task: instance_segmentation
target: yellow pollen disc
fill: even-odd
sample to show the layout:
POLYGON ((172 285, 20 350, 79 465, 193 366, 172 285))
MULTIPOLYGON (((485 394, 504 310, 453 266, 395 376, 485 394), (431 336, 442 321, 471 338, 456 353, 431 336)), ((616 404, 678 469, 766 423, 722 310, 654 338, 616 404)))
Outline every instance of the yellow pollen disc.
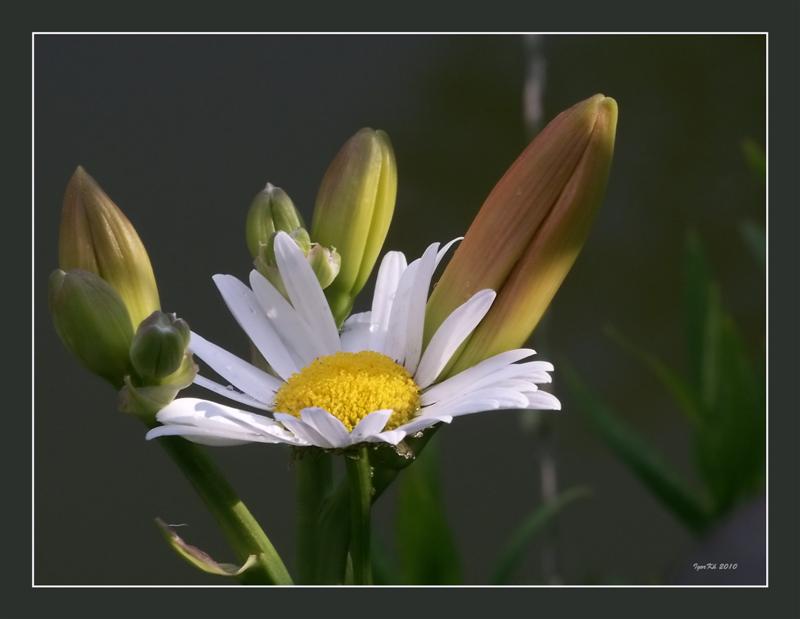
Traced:
POLYGON ((340 420, 351 431, 363 417, 376 410, 389 409, 394 411, 386 426, 386 430, 395 428, 409 421, 420 408, 419 389, 407 370, 385 355, 370 350, 355 353, 341 352, 318 358, 299 372, 292 375, 277 392, 274 403, 274 410, 299 416, 301 410, 308 407, 319 407, 325 409, 340 420))

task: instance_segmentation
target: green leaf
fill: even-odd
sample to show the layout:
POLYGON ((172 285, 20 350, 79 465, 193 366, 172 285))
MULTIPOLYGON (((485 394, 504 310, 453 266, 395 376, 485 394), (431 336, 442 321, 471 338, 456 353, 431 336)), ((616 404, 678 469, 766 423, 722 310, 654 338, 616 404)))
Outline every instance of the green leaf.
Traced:
POLYGON ((551 524, 564 508, 579 499, 587 497, 591 494, 588 488, 576 487, 567 490, 550 502, 536 508, 519 526, 512 534, 501 553, 493 572, 491 585, 507 584, 524 557, 525 550, 538 534, 551 524))
POLYGON ((699 407, 696 397, 690 386, 683 377, 679 375, 656 356, 633 343, 614 328, 609 326, 606 330, 606 334, 622 348, 637 359, 649 370, 671 395, 687 418, 694 423, 698 422, 700 414, 699 407))
POLYGON ((214 575, 232 577, 240 575, 257 563, 257 557, 254 553, 247 558, 243 565, 239 567, 233 564, 217 562, 206 553, 198 548, 187 543, 168 525, 161 518, 156 518, 156 523, 172 549, 189 563, 203 572, 214 575))
POLYGON ((690 491, 676 473, 642 437, 623 422, 586 387, 575 372, 569 365, 562 362, 560 371, 566 380, 567 385, 577 404, 577 409, 588 418, 597 433, 640 481, 691 530, 698 533, 703 531, 709 524, 709 514, 703 502, 690 491))
POLYGON ((740 233, 744 242, 754 257, 759 263, 761 267, 766 267, 766 236, 765 229, 761 226, 750 220, 745 220, 740 223, 740 233))
POLYGON ((399 483, 396 530, 400 568, 406 584, 454 584, 460 582, 461 574, 457 549, 446 520, 439 482, 438 451, 437 445, 431 444, 402 475, 399 483))
POLYGON ((767 168, 766 167, 766 155, 764 149, 752 139, 744 139, 741 144, 742 153, 750 170, 762 181, 766 181, 767 168))
POLYGON ((704 414, 704 422, 698 429, 695 439, 696 456, 699 468, 713 496, 716 515, 722 515, 740 499, 761 489, 763 483, 765 466, 765 403, 763 385, 749 358, 745 347, 731 318, 721 314, 713 353, 708 354, 714 363, 714 398, 710 400, 704 414))

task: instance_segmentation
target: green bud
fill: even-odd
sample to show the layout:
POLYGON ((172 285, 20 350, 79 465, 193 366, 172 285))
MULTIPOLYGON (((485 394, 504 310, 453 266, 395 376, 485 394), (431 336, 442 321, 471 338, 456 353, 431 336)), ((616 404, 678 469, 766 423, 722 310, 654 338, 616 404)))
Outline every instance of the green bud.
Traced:
POLYGON ((268 280, 284 297, 288 298, 288 295, 283 284, 283 282, 277 267, 273 264, 269 264, 266 254, 266 247, 261 251, 261 255, 254 261, 255 269, 268 280))
MULTIPOLYGON (((304 255, 307 255, 311 248, 312 243, 309 234, 305 228, 297 228, 289 233, 289 235, 295 242, 299 248, 303 251, 304 255)), ((274 235, 271 239, 270 246, 274 255, 274 235)))
POLYGON ((80 270, 63 271, 59 269, 51 274, 49 282, 49 304, 55 328, 64 345, 91 371, 109 381, 117 388, 121 387, 129 368, 128 353, 133 336, 133 329, 128 311, 119 294, 107 283, 96 274, 80 270))
POLYGON ((246 238, 249 251, 254 259, 258 258, 261 246, 267 243, 271 236, 278 231, 284 231, 290 233, 299 228, 304 228, 304 223, 288 194, 280 188, 268 183, 265 188, 254 197, 247 215, 246 226, 246 238))
POLYGON ((320 284, 321 288, 326 289, 336 278, 340 270, 341 262, 341 258, 335 248, 329 249, 318 244, 313 244, 307 256, 310 264, 320 284))
POLYGON ((64 198, 59 237, 59 267, 65 271, 80 269, 98 275, 115 289, 127 308, 132 323, 135 327, 145 318, 160 307, 158 292, 150 260, 142 242, 132 224, 90 175, 79 165, 68 183, 64 198))
POLYGON ((167 377, 177 371, 184 359, 190 336, 189 326, 184 320, 177 318, 175 314, 168 314, 158 311, 152 314, 141 323, 134 337, 130 350, 130 359, 133 366, 139 376, 149 382, 158 381, 167 377))
POLYGON ((355 297, 367 281, 382 248, 393 215, 397 189, 397 173, 394 153, 388 137, 384 132, 366 128, 360 130, 345 143, 326 171, 317 196, 311 230, 312 239, 326 247, 335 247, 342 257, 339 275, 326 290, 326 295, 337 321, 341 322, 350 311, 355 297))
MULTIPOLYGON (((319 281, 321 288, 326 288, 336 277, 339 271, 340 263, 340 257, 335 248, 329 249, 311 241, 308 232, 303 228, 298 228, 288 233, 307 258, 319 281)), ((286 292, 278 270, 274 247, 277 231, 270 236, 266 242, 260 245, 259 252, 254 261, 256 269, 266 278, 286 297, 286 292)))

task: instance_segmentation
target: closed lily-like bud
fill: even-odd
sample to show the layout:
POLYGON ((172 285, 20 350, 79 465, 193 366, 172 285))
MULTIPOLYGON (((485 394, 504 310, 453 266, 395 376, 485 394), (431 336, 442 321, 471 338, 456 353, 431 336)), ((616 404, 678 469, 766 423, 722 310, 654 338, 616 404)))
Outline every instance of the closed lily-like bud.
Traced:
POLYGON ((564 111, 551 121, 524 151, 492 190, 432 293, 426 313, 426 338, 430 337, 446 316, 478 290, 488 288, 496 290, 498 295, 490 311, 463 347, 448 373, 455 373, 499 352, 520 347, 530 336, 577 257, 585 241, 596 210, 602 201, 612 160, 617 120, 617 104, 612 98, 596 95, 564 111))
POLYGON ((183 362, 190 339, 190 330, 188 324, 174 314, 167 314, 157 310, 142 322, 134 335, 130 350, 130 359, 133 367, 139 376, 148 382, 160 381, 177 371, 183 362))
POLYGON ((397 172, 394 154, 389 138, 384 132, 364 127, 344 144, 326 171, 317 196, 311 230, 312 239, 326 247, 335 248, 341 257, 340 269, 337 277, 325 292, 337 321, 341 323, 350 311, 355 297, 367 281, 384 243, 394 211, 397 189, 397 172))
POLYGON ((96 182, 80 165, 68 183, 64 198, 59 237, 59 267, 64 270, 80 269, 98 275, 115 289, 126 306, 134 327, 154 311, 160 308, 158 291, 149 257, 133 225, 96 182))
POLYGON ((129 349, 133 336, 133 329, 128 311, 118 293, 107 283, 94 273, 81 270, 65 271, 58 269, 51 274, 49 281, 49 304, 55 328, 64 345, 92 372, 106 379, 119 389, 122 385, 129 368, 129 349))
POLYGON ((305 228, 302 218, 287 193, 280 188, 268 183, 266 187, 254 197, 247 215, 246 226, 246 237, 248 248, 253 258, 258 258, 262 246, 268 243, 273 234, 280 230, 290 233, 299 228, 305 228))

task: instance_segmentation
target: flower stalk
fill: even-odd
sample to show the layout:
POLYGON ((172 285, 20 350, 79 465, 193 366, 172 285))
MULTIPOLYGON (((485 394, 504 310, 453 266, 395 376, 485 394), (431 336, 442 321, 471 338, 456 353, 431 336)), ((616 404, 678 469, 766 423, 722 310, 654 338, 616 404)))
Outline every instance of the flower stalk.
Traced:
POLYGON ((320 562, 326 560, 326 557, 320 556, 318 552, 324 533, 320 524, 323 504, 332 484, 332 465, 331 456, 320 450, 312 450, 311 453, 298 452, 295 460, 296 476, 297 514, 297 543, 296 558, 297 562, 296 577, 299 584, 321 584, 321 575, 320 562))
POLYGON ((250 555, 256 555, 257 561, 255 565, 242 574, 243 581, 251 583, 286 585, 293 584, 291 576, 278 553, 256 520, 225 478, 203 451, 197 446, 181 438, 169 437, 160 442, 164 449, 190 482, 217 522, 240 560, 245 562, 250 555))
POLYGON ((350 555, 352 562, 353 583, 360 585, 372 584, 372 574, 370 545, 371 529, 371 513, 372 491, 371 470, 367 448, 360 447, 356 456, 348 457, 346 461, 347 475, 349 486, 350 518, 350 555))

